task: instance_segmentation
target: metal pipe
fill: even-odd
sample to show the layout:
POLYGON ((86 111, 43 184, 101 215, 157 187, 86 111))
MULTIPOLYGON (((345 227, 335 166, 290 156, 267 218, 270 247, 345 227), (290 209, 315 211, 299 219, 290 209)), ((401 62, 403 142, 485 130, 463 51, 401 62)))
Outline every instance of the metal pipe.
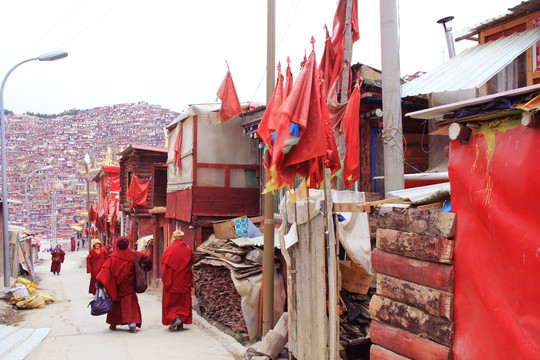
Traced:
POLYGON ((442 24, 444 28, 445 32, 445 34, 448 50, 449 58, 451 58, 455 57, 455 51, 454 42, 452 34, 452 30, 451 21, 455 18, 452 16, 448 16, 437 21, 437 23, 442 24))

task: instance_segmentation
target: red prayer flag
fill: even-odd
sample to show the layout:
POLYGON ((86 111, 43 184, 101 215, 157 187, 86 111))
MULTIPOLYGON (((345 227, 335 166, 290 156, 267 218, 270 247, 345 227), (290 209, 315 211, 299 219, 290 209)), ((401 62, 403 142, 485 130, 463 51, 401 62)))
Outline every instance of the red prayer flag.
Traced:
POLYGON ((288 56, 287 61, 288 65, 286 71, 286 83, 284 91, 284 96, 283 101, 285 101, 288 97, 292 91, 293 85, 293 77, 290 65, 290 59, 288 56))
POLYGON ((313 50, 299 75, 290 95, 283 104, 279 113, 278 127, 276 131, 276 137, 272 159, 272 173, 274 177, 273 187, 280 187, 284 185, 292 186, 296 174, 307 178, 313 174, 313 160, 324 156, 326 151, 326 141, 321 109, 321 97, 316 65, 315 53, 313 50))
POLYGON ((221 99, 222 103, 219 113, 220 122, 224 122, 229 120, 240 114, 242 112, 242 108, 236 92, 232 78, 229 69, 225 77, 217 92, 217 96, 221 99))
POLYGON ((133 175, 131 179, 131 182, 128 189, 126 198, 131 201, 130 204, 130 209, 134 209, 136 205, 144 206, 147 204, 148 190, 150 183, 150 179, 141 179, 133 175))
POLYGON ((281 73, 281 67, 278 63, 278 72, 276 85, 274 91, 270 100, 267 106, 263 116, 260 122, 257 132, 259 136, 265 144, 270 146, 272 142, 271 138, 273 133, 277 129, 277 124, 278 112, 283 102, 283 76, 281 73))
POLYGON ((360 98, 360 86, 357 84, 348 102, 343 122, 344 122, 344 134, 346 149, 344 161, 344 165, 343 178, 345 186, 348 188, 352 187, 359 178, 360 174, 359 169, 360 165, 359 148, 359 124, 360 98))
POLYGON ((326 35, 325 46, 324 50, 318 70, 320 76, 323 80, 322 88, 323 90, 323 94, 327 94, 330 86, 332 82, 332 76, 335 63, 336 59, 336 55, 332 46, 332 42, 327 29, 325 25, 326 35))
MULTIPOLYGON (((350 25, 346 23, 346 14, 347 0, 339 0, 339 1, 334 18, 332 33, 332 43, 334 47, 334 53, 338 55, 338 50, 337 46, 341 40, 345 35, 346 25, 350 25)), ((352 43, 356 42, 359 38, 358 11, 358 0, 352 0, 352 12, 351 21, 352 29, 351 27, 352 43)))

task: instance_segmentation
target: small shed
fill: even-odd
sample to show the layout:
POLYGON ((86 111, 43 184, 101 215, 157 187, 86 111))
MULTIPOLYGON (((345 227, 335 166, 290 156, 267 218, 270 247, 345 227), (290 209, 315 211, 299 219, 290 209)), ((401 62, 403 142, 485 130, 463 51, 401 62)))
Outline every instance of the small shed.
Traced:
POLYGON ((166 239, 170 239, 171 233, 178 228, 184 230, 186 243, 196 247, 213 233, 212 221, 241 216, 259 216, 261 212, 260 152, 259 143, 243 133, 240 115, 224 123, 220 123, 218 115, 221 104, 193 104, 167 127, 168 154, 167 161, 167 182, 166 217, 170 222, 166 239))

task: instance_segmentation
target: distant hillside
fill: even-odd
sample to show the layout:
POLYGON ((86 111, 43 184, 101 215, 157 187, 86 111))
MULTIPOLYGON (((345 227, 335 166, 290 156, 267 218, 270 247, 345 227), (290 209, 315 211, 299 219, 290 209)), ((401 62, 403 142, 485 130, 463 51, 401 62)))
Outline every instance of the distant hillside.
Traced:
POLYGON ((94 166, 105 159, 107 148, 111 150, 112 157, 130 144, 164 147, 165 143, 164 127, 175 119, 179 114, 173 111, 145 103, 130 103, 84 110, 71 110, 55 117, 48 115, 8 115, 6 124, 8 187, 9 200, 19 200, 21 204, 9 203, 10 224, 23 226, 26 216, 25 193, 25 181, 30 172, 48 164, 54 158, 54 169, 35 173, 28 179, 28 200, 31 224, 30 228, 39 234, 48 237, 52 235, 55 213, 58 237, 69 236, 75 234, 70 226, 80 220, 79 212, 86 208, 86 197, 81 195, 86 189, 85 175, 78 172, 85 169, 81 162, 87 152, 90 156, 94 166))

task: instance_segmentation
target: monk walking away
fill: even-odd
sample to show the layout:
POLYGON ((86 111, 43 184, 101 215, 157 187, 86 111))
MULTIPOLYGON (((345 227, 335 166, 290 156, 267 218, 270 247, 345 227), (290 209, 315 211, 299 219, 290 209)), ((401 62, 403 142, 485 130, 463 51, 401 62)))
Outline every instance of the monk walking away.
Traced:
POLYGON ((145 271, 152 270, 152 263, 149 256, 138 251, 132 250, 128 248, 129 242, 126 237, 122 236, 117 238, 115 246, 116 250, 111 253, 99 272, 96 277, 96 286, 104 288, 113 302, 112 311, 107 314, 106 322, 110 325, 109 330, 116 330, 117 325, 128 325, 130 332, 135 333, 142 324, 142 319, 141 312, 136 292, 135 273, 134 252, 138 261, 145 271))
POLYGON ((171 331, 179 330, 183 329, 183 324, 192 324, 192 313, 191 290, 193 277, 192 266, 194 262, 194 255, 193 251, 184 241, 184 233, 180 230, 175 230, 172 237, 173 242, 164 252, 161 258, 162 280, 163 284, 162 307, 162 324, 168 326, 171 331))
POLYGON ((62 246, 59 244, 57 244, 54 250, 51 251, 52 262, 50 271, 54 274, 60 275, 61 265, 64 261, 65 257, 65 253, 62 249, 62 246))
POLYGON ((103 248, 100 246, 102 245, 99 239, 94 239, 92 242, 92 248, 87 256, 86 262, 87 264, 87 273, 91 274, 89 289, 89 293, 96 295, 96 277, 105 262, 109 256, 109 253, 103 248))

